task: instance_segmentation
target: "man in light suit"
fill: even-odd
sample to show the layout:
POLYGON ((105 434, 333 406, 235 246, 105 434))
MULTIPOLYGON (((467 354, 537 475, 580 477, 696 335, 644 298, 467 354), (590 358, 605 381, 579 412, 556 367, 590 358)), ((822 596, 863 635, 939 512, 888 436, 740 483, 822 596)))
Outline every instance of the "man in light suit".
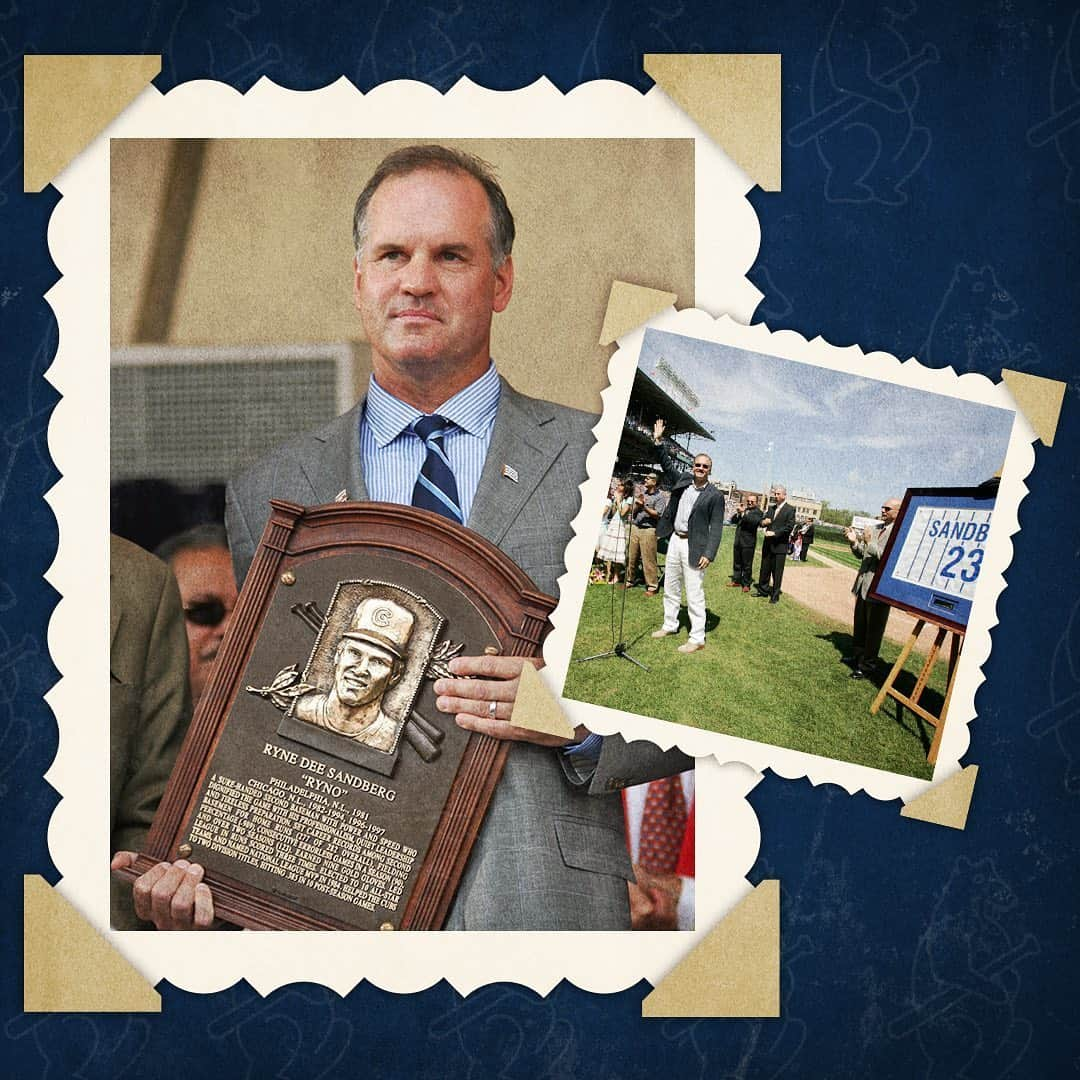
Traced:
MULTIPOLYGON (((305 504, 372 499, 429 506, 487 537, 518 563, 541 589, 554 594, 579 501, 594 416, 521 395, 498 376, 490 359, 491 319, 509 304, 513 285, 513 220, 500 187, 485 162, 442 146, 399 149, 381 163, 358 198, 354 220, 354 298, 372 350, 373 373, 366 398, 345 416, 279 450, 229 487, 226 519, 238 578, 247 571, 274 496, 305 504), (435 452, 423 434, 425 417, 440 424, 435 452)), ((488 656, 454 659, 451 678, 436 681, 437 706, 463 728, 515 741, 447 920, 449 929, 619 929, 630 927, 626 882, 634 876, 622 832, 620 799, 609 796, 623 787, 689 768, 686 756, 579 731, 577 744, 514 726, 510 722, 522 664, 521 658, 488 656)), ((136 899, 162 929, 197 927, 191 908, 172 902, 185 874, 199 877, 201 870, 159 864, 136 888, 136 899)))
POLYGON ((771 605, 779 602, 783 576, 791 534, 796 524, 795 510, 786 500, 786 488, 781 485, 775 485, 772 492, 773 504, 769 506, 761 522, 764 531, 758 582, 754 586, 757 597, 769 596, 771 605))
POLYGON ((863 679, 875 669, 890 610, 888 605, 870 598, 869 589, 887 545, 901 505, 901 499, 889 498, 881 507, 882 519, 880 524, 865 529, 859 534, 849 526, 843 531, 852 551, 861 561, 852 589, 854 597, 853 640, 852 656, 844 659, 853 667, 851 679, 863 679))

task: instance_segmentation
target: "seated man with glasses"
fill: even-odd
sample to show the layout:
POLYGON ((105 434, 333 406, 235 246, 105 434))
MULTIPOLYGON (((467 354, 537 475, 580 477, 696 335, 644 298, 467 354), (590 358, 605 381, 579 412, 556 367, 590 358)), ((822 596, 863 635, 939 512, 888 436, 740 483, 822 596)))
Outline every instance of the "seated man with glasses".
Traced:
POLYGON ((189 652, 189 678, 193 705, 197 704, 208 683, 230 617, 237 599, 237 591, 225 529, 222 525, 204 524, 187 530, 168 539, 156 549, 155 554, 170 566, 177 580, 185 621, 189 652))

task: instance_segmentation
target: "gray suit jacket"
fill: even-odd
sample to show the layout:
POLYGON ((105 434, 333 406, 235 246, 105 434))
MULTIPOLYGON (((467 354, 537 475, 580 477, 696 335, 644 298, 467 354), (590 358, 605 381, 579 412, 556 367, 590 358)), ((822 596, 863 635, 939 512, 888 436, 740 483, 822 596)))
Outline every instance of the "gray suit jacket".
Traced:
MULTIPOLYGON (((524 743, 514 743, 448 919, 448 929, 509 930, 629 929, 626 881, 632 879, 619 797, 602 797, 629 785, 683 770, 693 764, 684 755, 638 741, 631 747, 618 737, 605 739, 598 767, 590 779, 579 783, 560 752, 524 743)), ((541 590, 554 594, 580 500, 579 486, 586 477, 585 458, 592 445, 594 416, 519 394, 503 380, 496 424, 468 523, 520 565, 541 590), (507 463, 518 473, 517 483, 502 474, 507 463)), ((308 505, 332 502, 344 487, 350 500, 367 499, 359 458, 360 405, 320 430, 286 445, 228 487, 226 519, 238 581, 246 572, 269 513, 268 499, 275 496, 308 505)))
POLYGON ((860 537, 850 544, 851 550, 861 561, 852 589, 852 594, 866 601, 875 574, 888 542, 894 522, 889 522, 874 529, 870 541, 865 543, 860 537))

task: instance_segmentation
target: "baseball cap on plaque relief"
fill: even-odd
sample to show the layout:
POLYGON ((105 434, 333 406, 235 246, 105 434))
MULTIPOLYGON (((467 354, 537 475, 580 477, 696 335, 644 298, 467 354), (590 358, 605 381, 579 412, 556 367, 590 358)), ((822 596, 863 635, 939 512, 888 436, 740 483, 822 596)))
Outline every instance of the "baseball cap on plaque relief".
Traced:
POLYGON ((215 674, 200 704, 147 840, 146 850, 124 876, 134 878, 160 861, 187 858, 203 865, 218 917, 245 927, 267 929, 437 929, 442 925, 504 764, 508 742, 462 729, 435 708, 434 680, 450 676, 448 664, 457 655, 538 656, 555 599, 541 593, 514 562, 485 539, 436 513, 383 503, 334 503, 311 508, 273 499, 271 514, 242 590, 215 674))

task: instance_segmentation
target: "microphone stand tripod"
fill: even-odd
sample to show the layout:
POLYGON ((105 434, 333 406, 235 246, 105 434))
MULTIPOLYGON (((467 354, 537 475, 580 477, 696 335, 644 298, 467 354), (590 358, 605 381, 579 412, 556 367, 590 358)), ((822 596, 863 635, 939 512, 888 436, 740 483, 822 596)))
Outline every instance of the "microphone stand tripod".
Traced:
MULTIPOLYGON (((616 582, 612 581, 609 587, 611 591, 611 606, 612 646, 609 650, 582 658, 578 658, 576 662, 581 663, 614 657, 625 660, 648 672, 648 667, 630 655, 627 644, 623 638, 627 587, 622 589, 619 614, 618 631, 616 635, 614 615, 616 582)), ((626 546, 624 552, 624 575, 628 575, 629 563, 630 532, 632 528, 633 510, 632 506, 626 534, 626 546)), ((624 586, 629 584, 628 576, 624 576, 624 586)))

